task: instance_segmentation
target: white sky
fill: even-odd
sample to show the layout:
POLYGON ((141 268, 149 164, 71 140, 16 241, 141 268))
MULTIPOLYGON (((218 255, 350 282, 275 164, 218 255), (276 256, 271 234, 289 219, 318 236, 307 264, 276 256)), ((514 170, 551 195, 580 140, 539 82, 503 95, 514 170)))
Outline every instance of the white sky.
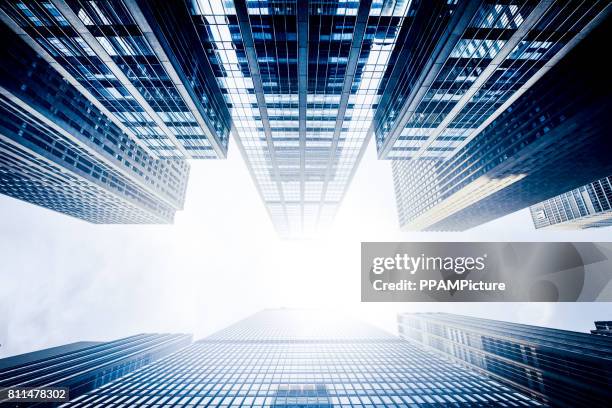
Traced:
POLYGON ((190 332, 198 339, 265 307, 306 307, 342 309, 395 333, 395 316, 398 311, 447 311, 583 331, 590 330, 593 320, 611 318, 610 303, 513 304, 499 303, 394 303, 360 304, 360 241, 611 241, 612 228, 572 232, 534 231, 527 211, 522 211, 464 233, 399 233, 389 162, 376 160, 374 147, 371 143, 329 236, 313 241, 282 241, 277 238, 250 177, 237 150, 231 146, 228 161, 193 161, 185 209, 178 213, 173 226, 97 226, 10 198, 0 195, 0 357, 82 340, 109 340, 142 332, 190 332))

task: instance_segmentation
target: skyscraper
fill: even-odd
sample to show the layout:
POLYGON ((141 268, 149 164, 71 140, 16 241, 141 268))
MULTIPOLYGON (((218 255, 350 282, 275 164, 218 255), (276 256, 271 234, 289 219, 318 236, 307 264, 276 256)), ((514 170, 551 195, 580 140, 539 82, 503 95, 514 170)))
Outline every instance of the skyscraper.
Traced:
POLYGON ((416 15, 415 24, 406 26, 406 40, 395 51, 401 54, 392 69, 375 117, 374 125, 379 156, 386 159, 446 159, 454 156, 524 93, 564 55, 607 13, 610 6, 608 1, 497 1, 464 0, 460 1, 415 1, 410 7, 416 15))
POLYGON ((0 193, 95 223, 171 223, 175 212, 183 206, 190 165, 184 161, 172 159, 160 160, 140 141, 131 137, 105 115, 96 105, 86 98, 20 38, 4 26, 0 26, 0 34, 9 46, 0 48, 0 193))
POLYGON ((612 226, 612 175, 546 200, 530 207, 530 212, 536 229, 544 228, 579 229, 612 226))
POLYGON ((0 18, 95 106, 127 134, 142 141, 153 154, 161 158, 222 158, 226 156, 231 121, 226 107, 219 98, 218 91, 203 80, 199 67, 207 65, 192 59, 189 66, 181 65, 172 48, 157 36, 135 1, 113 0, 105 1, 67 0, 38 1, 9 0, 0 4, 0 18))
POLYGON ((281 309, 263 311, 211 336, 196 342, 168 358, 161 360, 74 400, 65 406, 108 406, 112 404, 188 407, 200 406, 215 407, 320 407, 324 408, 457 406, 518 407, 541 406, 535 400, 483 376, 442 360, 416 346, 373 327, 342 317, 321 313, 281 309))
POLYGON ((369 131, 385 71, 392 62, 392 51, 398 43, 403 25, 410 19, 410 1, 283 1, 205 0, 185 1, 185 8, 163 0, 155 0, 142 5, 157 22, 166 37, 171 37, 178 26, 183 30, 183 42, 193 45, 188 52, 207 56, 224 96, 233 120, 235 141, 245 160, 274 225, 281 235, 289 237, 309 236, 325 228, 332 220, 348 187, 369 139, 369 131))
POLYGON ((609 405, 612 376, 612 338, 590 334, 463 316, 441 313, 407 313, 398 315, 400 337, 418 344, 488 375, 493 379, 518 388, 539 398, 552 407, 603 407, 609 405))
MULTIPOLYGON (((484 122, 484 127, 472 138, 464 143, 448 158, 424 157, 393 161, 392 168, 401 227, 408 230, 463 230, 522 209, 612 173, 612 147, 607 136, 611 124, 612 95, 608 76, 603 65, 597 63, 598 54, 608 41, 612 22, 603 11, 572 38, 582 40, 559 61, 549 68, 547 72, 514 100, 493 120, 484 122)), ((521 58, 531 61, 531 57, 527 54, 521 58)), ((554 31, 562 37, 564 32, 559 30, 554 31)))
MULTIPOLYGON (((97 388, 170 354, 190 344, 192 336, 183 334, 141 334, 122 339, 108 342, 88 342, 71 344, 0 360, 0 389, 19 387, 67 387, 69 391, 69 398, 73 399, 93 389, 97 388)), ((24 402, 24 406, 31 406, 36 404, 24 402)), ((54 406, 60 404, 48 404, 54 406)))

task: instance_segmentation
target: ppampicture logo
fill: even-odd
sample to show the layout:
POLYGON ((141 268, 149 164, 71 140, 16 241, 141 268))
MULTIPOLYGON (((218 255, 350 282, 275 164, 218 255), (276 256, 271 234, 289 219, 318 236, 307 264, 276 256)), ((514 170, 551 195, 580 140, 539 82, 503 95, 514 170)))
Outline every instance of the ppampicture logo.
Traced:
POLYGON ((451 271, 459 275, 461 275, 467 271, 483 271, 486 267, 486 262, 487 254, 477 257, 454 257, 426 256, 424 253, 419 256, 412 256, 408 254, 397 254, 393 257, 377 257, 373 259, 372 272, 376 274, 380 274, 390 270, 400 270, 408 272, 413 275, 419 271, 451 271))

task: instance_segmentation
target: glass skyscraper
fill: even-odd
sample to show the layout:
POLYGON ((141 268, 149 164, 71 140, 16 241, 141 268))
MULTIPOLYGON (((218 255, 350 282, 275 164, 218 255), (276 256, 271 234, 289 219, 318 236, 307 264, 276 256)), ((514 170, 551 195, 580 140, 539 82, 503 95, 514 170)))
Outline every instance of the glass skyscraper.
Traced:
POLYGON ((407 313, 398 315, 400 336, 414 344, 423 345, 429 349, 511 386, 516 387, 554 407, 581 408, 603 407, 609 405, 612 380, 612 338, 604 336, 463 316, 441 313, 407 313))
POLYGON ((8 26, 28 43, 65 78, 129 136, 139 139, 153 155, 162 158, 225 158, 231 123, 227 109, 218 96, 218 92, 203 81, 199 67, 203 61, 191 60, 187 70, 174 55, 174 50, 159 38, 135 1, 114 0, 104 1, 66 0, 36 1, 30 0, 11 0, 1 2, 0 17, 8 26))
MULTIPOLYGON (((473 137, 447 158, 424 157, 393 161, 392 166, 400 223, 405 230, 464 230, 530 206, 610 174, 612 170, 612 148, 607 135, 612 122, 609 113, 612 109, 612 97, 608 75, 603 65, 597 63, 598 54, 610 37, 611 21, 600 14, 586 25, 588 32, 574 33, 573 38, 582 38, 579 43, 545 73, 508 106, 473 137)), ((563 25, 555 24, 557 35, 563 37, 563 25)))
POLYGON ((612 175, 560 195, 554 197, 530 207, 531 214, 535 228, 546 228, 579 229, 612 226, 612 175))
MULTIPOLYGON (((141 334, 122 339, 108 342, 80 342, 16 356, 0 360, 0 389, 19 387, 67 387, 69 391, 69 398, 73 399, 93 389, 97 388, 185 347, 191 343, 191 336, 184 334, 141 334)), ((41 404, 22 402, 12 406, 57 406, 57 403, 41 404)))
POLYGON ((558 61, 609 9, 609 1, 498 1, 460 0, 456 1, 414 1, 410 8, 416 15, 414 23, 403 27, 406 32, 405 41, 396 50, 400 55, 391 71, 373 124, 380 158, 389 159, 450 159, 479 134, 558 61))
POLYGON ((98 406, 187 407, 280 407, 358 408, 460 406, 483 407, 518 407, 541 406, 537 401, 482 375, 445 361, 422 349, 376 328, 342 317, 308 311, 278 309, 263 311, 211 336, 196 342, 178 352, 86 394, 64 405, 72 407, 98 406))
POLYGON ((370 128, 386 69, 392 62, 392 52, 400 40, 402 27, 411 18, 409 1, 382 0, 374 1, 287 1, 203 0, 185 1, 185 8, 163 0, 148 2, 148 8, 168 38, 179 26, 183 32, 183 42, 192 45, 188 52, 207 56, 232 117, 234 139, 245 160, 277 231, 286 237, 309 236, 323 229, 331 222, 349 185, 371 134, 370 128))
POLYGON ((7 195, 94 223, 171 223, 176 210, 182 209, 189 172, 189 164, 183 160, 169 159, 161 160, 151 153, 140 140, 132 138, 41 57, 16 34, 4 26, 0 26, 0 35, 8 46, 0 48, 0 193, 7 195))

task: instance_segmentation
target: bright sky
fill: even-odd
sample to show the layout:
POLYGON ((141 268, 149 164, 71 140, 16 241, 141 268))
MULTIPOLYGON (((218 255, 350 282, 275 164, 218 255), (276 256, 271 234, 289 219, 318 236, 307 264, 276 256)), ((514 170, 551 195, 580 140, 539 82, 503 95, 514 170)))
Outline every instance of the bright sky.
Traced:
POLYGON ((231 147, 228 161, 193 161, 185 209, 177 214, 175 224, 170 226, 97 226, 0 195, 0 357, 82 340, 110 340, 142 332, 190 332, 198 339, 265 307, 298 307, 342 309, 395 333, 395 316, 398 311, 446 311, 582 331, 590 330, 593 320, 610 318, 610 304, 482 303, 463 304, 403 303, 360 304, 360 241, 610 241, 612 228, 570 232, 534 231, 528 213, 523 211, 463 233, 399 233, 389 163, 376 160, 374 147, 371 143, 332 230, 325 238, 309 241, 282 241, 277 238, 250 177, 237 150, 231 147))

